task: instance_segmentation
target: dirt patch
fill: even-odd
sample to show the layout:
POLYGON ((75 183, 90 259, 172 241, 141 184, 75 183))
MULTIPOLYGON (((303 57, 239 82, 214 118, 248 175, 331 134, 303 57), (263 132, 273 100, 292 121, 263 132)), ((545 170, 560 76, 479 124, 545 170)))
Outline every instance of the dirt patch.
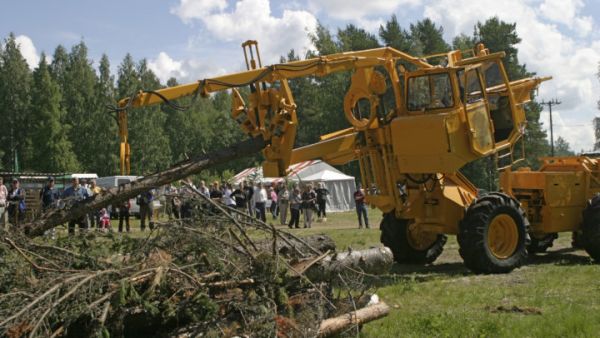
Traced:
POLYGON ((492 313, 510 313, 528 315, 542 315, 542 311, 540 309, 533 307, 528 307, 510 306, 506 306, 502 305, 497 307, 487 306, 485 310, 492 313))

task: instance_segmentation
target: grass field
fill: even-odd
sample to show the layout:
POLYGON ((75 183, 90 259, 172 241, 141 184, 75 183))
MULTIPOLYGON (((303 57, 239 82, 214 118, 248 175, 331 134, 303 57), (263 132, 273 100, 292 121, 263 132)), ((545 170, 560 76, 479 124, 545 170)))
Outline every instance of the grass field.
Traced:
MULTIPOLYGON (((364 326, 361 335, 367 337, 600 337, 600 265, 594 265, 584 251, 570 249, 570 234, 563 234, 547 254, 531 257, 528 265, 505 275, 475 275, 463 267, 455 237, 450 237, 441 257, 431 266, 419 266, 395 265, 390 274, 380 278, 376 294, 393 308, 389 316, 364 326)), ((335 239, 339 251, 350 247, 356 249, 379 246, 381 212, 370 209, 371 229, 359 229, 354 212, 331 214, 326 223, 314 223, 313 229, 296 229, 291 231, 301 235, 324 233, 335 239)), ((133 236, 140 236, 139 221, 132 219, 133 236)), ((113 220, 113 230, 118 225, 113 220)))
MULTIPOLYGON (((475 275, 463 267, 455 237, 450 237, 442 255, 432 266, 394 266, 391 274, 382 277, 376 294, 393 308, 388 317, 364 326, 362 336, 369 337, 600 337, 600 265, 594 265, 584 251, 570 249, 570 234, 563 234, 547 254, 531 257, 528 265, 505 275, 475 275)), ((333 237, 341 250, 351 247, 356 249, 380 245, 378 227, 381 216, 380 211, 370 210, 371 230, 358 230, 355 213, 331 214, 327 223, 316 223, 312 229, 295 230, 301 234, 323 233, 333 237)))

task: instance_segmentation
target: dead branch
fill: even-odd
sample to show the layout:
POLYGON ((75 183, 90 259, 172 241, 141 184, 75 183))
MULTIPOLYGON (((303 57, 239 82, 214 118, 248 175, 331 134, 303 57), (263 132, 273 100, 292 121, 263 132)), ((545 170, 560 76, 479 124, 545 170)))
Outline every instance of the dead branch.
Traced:
POLYGON ((361 325, 368 322, 387 316, 390 310, 389 306, 382 302, 366 307, 337 317, 326 319, 321 323, 319 328, 318 337, 329 337, 346 330, 356 325, 361 325))

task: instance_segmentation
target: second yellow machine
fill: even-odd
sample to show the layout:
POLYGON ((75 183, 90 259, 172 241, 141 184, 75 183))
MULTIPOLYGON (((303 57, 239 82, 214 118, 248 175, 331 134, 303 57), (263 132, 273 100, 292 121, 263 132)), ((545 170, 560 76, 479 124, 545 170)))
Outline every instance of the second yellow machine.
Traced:
POLYGON ((266 177, 285 176, 290 164, 311 159, 320 159, 335 165, 358 160, 367 203, 385 213, 381 226, 381 241, 393 251, 396 261, 405 263, 424 264, 433 262, 441 253, 448 234, 457 235, 461 254, 467 267, 478 273, 495 273, 508 272, 524 263, 527 256, 531 229, 524 210, 514 194, 494 193, 478 196, 476 188, 458 172, 462 166, 479 158, 494 155, 507 166, 523 154, 519 145, 526 126, 523 104, 529 101, 531 91, 547 78, 528 78, 510 81, 502 63, 503 52, 491 53, 481 44, 468 54, 456 50, 440 56, 442 65, 434 65, 425 58, 417 58, 389 47, 321 56, 305 60, 263 66, 256 41, 247 41, 243 45, 247 71, 202 80, 189 84, 152 91, 142 91, 120 101, 118 112, 121 142, 121 170, 128 173, 130 154, 127 131, 127 112, 129 108, 148 106, 191 95, 207 96, 216 91, 231 90, 233 116, 247 136, 264 138, 267 144, 263 151, 263 172, 266 177), (349 123, 338 131, 320 137, 320 142, 294 149, 298 123, 296 102, 288 83, 289 79, 311 76, 322 76, 341 71, 351 71, 351 81, 340 109, 349 123), (237 88, 249 87, 249 95, 242 95, 237 88))

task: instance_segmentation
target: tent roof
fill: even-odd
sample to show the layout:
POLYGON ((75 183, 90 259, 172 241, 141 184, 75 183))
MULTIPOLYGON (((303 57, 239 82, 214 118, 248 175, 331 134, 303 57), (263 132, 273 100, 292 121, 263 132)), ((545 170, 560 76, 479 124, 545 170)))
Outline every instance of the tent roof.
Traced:
POLYGON ((346 175, 340 172, 335 172, 328 169, 324 170, 302 178, 303 180, 308 181, 331 181, 350 180, 354 181, 354 177, 346 175))
MULTIPOLYGON (((287 171, 288 174, 287 179, 292 181, 296 181, 300 180, 305 181, 322 181, 345 180, 354 180, 354 177, 346 175, 332 166, 320 160, 315 160, 311 161, 306 161, 297 163, 290 166, 287 171)), ((273 183, 282 182, 285 178, 278 177, 272 178, 262 176, 262 167, 257 167, 255 168, 248 168, 241 171, 241 172, 234 176, 233 180, 235 183, 252 178, 260 180, 266 183, 273 183)))

